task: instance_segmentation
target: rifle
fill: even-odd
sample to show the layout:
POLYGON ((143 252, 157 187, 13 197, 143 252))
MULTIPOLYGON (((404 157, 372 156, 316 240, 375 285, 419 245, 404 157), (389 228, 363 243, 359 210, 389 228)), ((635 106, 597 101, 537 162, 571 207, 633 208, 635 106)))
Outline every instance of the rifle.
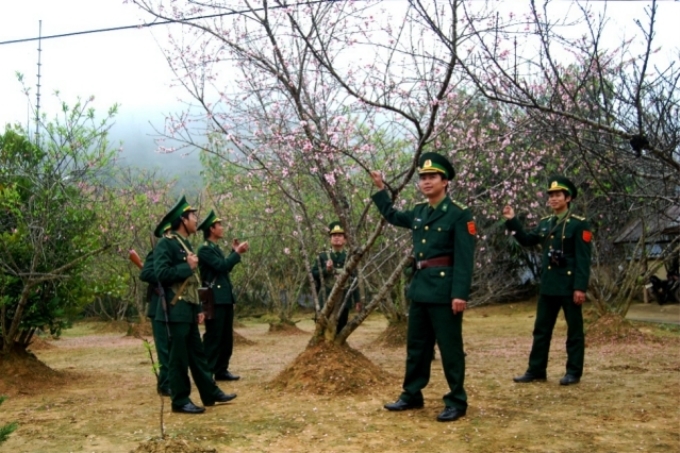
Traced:
MULTIPOLYGON (((165 293, 163 286, 159 280, 157 283, 157 293, 158 293, 164 315, 166 330, 168 338, 168 343, 171 343, 172 337, 169 326, 169 321, 168 308, 165 293)), ((150 240, 151 250, 153 251, 157 242, 153 234, 150 236, 150 240)))
MULTIPOLYGON (((168 337, 168 341, 172 340, 171 339, 171 335, 169 327, 169 321, 164 289, 160 282, 157 282, 157 286, 155 291, 159 297, 161 302, 164 314, 165 320, 166 329, 168 337)), ((131 249, 129 252, 129 257, 130 261, 134 264, 141 270, 143 266, 141 259, 135 250, 131 249)), ((152 284, 149 284, 150 289, 152 284)), ((153 240, 152 245, 153 247, 153 240)))
POLYGON ((133 248, 129 252, 129 260, 134 264, 141 270, 143 266, 141 259, 137 253, 133 248))

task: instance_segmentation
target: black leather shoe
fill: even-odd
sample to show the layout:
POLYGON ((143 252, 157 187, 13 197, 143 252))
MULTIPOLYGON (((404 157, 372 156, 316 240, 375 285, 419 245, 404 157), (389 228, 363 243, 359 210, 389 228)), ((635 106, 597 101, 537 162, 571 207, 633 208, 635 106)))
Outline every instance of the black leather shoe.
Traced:
POLYGON ((195 414, 199 414, 205 412, 205 408, 197 406, 190 401, 190 402, 180 407, 172 406, 172 412, 178 413, 195 414))
POLYGON ((513 381, 517 383, 527 383, 535 381, 546 381, 546 376, 535 375, 527 371, 524 375, 516 377, 513 378, 513 381))
POLYGON ((437 421, 441 422, 445 422, 454 421, 466 415, 466 410, 463 410, 451 407, 445 407, 443 411, 437 416, 437 421))
POLYGON ((408 403, 400 399, 393 403, 384 404, 384 408, 390 411, 400 411, 412 409, 418 409, 423 408, 423 402, 417 403, 408 403))
POLYGON ((221 391, 220 392, 215 398, 214 402, 208 403, 204 403, 206 407, 207 406, 212 406, 216 403, 225 403, 230 401, 236 398, 237 394, 227 394, 221 391))
POLYGON ((573 375, 567 374, 559 381, 560 385, 566 386, 569 385, 576 384, 580 382, 580 378, 573 375))
POLYGON ((226 372, 219 373, 214 375, 215 381, 235 381, 240 379, 240 376, 236 375, 233 374, 228 371, 224 371, 226 372))

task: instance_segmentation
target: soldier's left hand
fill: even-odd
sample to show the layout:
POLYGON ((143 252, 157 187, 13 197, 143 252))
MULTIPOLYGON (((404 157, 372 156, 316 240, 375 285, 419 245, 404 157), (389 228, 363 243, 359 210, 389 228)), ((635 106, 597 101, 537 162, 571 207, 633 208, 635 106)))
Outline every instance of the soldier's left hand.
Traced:
POLYGON ((198 324, 203 324, 205 317, 204 313, 199 313, 197 317, 197 320, 198 324))
POLYGON ((234 249, 236 253, 241 254, 242 254, 248 251, 249 249, 249 245, 247 241, 238 244, 234 249))
POLYGON ((460 313, 462 313, 466 308, 466 301, 461 299, 453 299, 452 302, 452 308, 454 315, 460 313))
POLYGON ((585 294, 584 292, 579 290, 575 290, 573 294, 573 300, 576 305, 581 305, 584 301, 585 303, 585 294))

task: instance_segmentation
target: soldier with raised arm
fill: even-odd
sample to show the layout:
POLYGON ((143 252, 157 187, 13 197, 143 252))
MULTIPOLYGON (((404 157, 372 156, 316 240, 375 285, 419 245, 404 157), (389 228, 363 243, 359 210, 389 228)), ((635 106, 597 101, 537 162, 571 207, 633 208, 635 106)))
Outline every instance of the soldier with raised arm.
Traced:
MULTIPOLYGON (((345 231, 339 221, 329 223, 328 232, 330 240, 330 246, 329 250, 318 254, 312 268, 312 272, 315 282, 319 299, 319 306, 322 310, 330 293, 335 283, 336 277, 343 271, 347 258, 347 252, 344 247, 346 243, 345 231)), ((342 295, 338 303, 345 304, 338 318, 336 332, 340 332, 346 325, 349 317, 350 307, 354 306, 358 312, 360 308, 360 297, 359 290, 356 284, 352 287, 356 274, 353 274, 344 287, 342 295)))
POLYGON ((384 406, 388 411, 399 411, 424 407, 422 390, 429 382, 435 341, 439 346, 444 372, 450 391, 444 398, 445 409, 436 417, 439 422, 454 421, 466 414, 468 403, 464 387, 465 363, 462 334, 462 319, 469 297, 473 271, 476 228, 472 214, 467 207, 450 199, 447 195, 447 188, 455 173, 453 167, 445 157, 436 153, 423 153, 418 162, 419 188, 428 200, 416 205, 412 210, 402 211, 395 210, 389 193, 385 190, 381 172, 372 170, 371 176, 375 185, 380 191, 371 196, 384 218, 391 224, 412 230, 415 271, 407 294, 410 302, 408 325, 406 368, 402 392, 397 401, 384 406))
POLYGON ((571 385, 579 382, 583 373, 585 342, 583 326, 582 305, 586 297, 590 272, 592 232, 586 219, 572 212, 570 204, 577 196, 577 188, 570 180, 562 176, 554 176, 549 180, 548 193, 548 202, 554 213, 542 218, 536 227, 530 231, 524 230, 512 207, 506 205, 502 212, 508 230, 512 231, 516 240, 523 246, 543 245, 540 291, 533 333, 533 342, 527 370, 523 375, 513 378, 514 382, 521 383, 546 380, 549 350, 554 326, 560 309, 563 309, 568 328, 566 345, 567 353, 566 373, 560 381, 560 385, 571 385))
POLYGON ((247 252, 249 248, 248 242, 240 243, 236 238, 232 242, 230 252, 226 257, 217 243, 224 237, 224 227, 220 218, 218 218, 212 210, 198 227, 203 233, 205 240, 198 250, 199 266, 201 277, 205 286, 211 290, 214 304, 212 319, 205 319, 206 330, 203 339, 209 368, 216 381, 233 381, 241 378, 229 371, 230 360, 233 352, 233 336, 234 306, 236 302, 230 277, 230 273, 241 260, 241 255, 247 252))

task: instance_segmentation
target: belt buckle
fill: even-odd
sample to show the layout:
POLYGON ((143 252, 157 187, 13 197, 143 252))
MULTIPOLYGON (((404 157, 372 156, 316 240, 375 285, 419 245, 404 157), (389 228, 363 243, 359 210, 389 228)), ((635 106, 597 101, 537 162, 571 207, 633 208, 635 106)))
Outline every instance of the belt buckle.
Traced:
POLYGON ((417 261, 416 264, 416 269, 421 270, 421 261, 417 261))

